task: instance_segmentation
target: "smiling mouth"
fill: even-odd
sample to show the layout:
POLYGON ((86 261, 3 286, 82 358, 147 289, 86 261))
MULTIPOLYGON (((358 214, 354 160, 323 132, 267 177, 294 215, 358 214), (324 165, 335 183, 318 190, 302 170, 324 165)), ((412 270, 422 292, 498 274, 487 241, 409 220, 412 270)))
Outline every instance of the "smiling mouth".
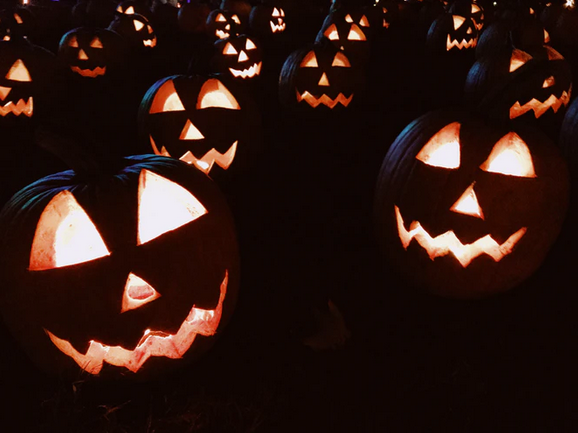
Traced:
POLYGON ((343 106, 347 107, 353 98, 353 94, 346 98, 341 92, 334 100, 325 94, 318 98, 312 95, 307 91, 302 94, 298 91, 296 91, 297 99, 298 102, 305 100, 308 104, 314 108, 322 104, 330 108, 334 108, 337 104, 341 103, 343 106))
POLYGON ((238 70, 231 68, 228 69, 235 78, 242 77, 243 79, 247 78, 251 78, 255 76, 260 74, 262 63, 263 62, 261 62, 253 64, 251 67, 242 70, 238 70))
POLYGON ((92 69, 82 69, 76 66, 71 66, 71 70, 76 73, 84 77, 88 77, 93 78, 100 76, 105 75, 106 70, 106 66, 102 67, 97 67, 91 70, 92 69))
POLYGON ((489 235, 483 237, 470 244, 463 244, 451 230, 437 236, 435 238, 431 237, 418 221, 412 221, 409 232, 405 227, 404 222, 399 208, 395 205, 395 211, 399 236, 403 246, 406 251, 413 238, 417 241, 420 246, 425 249, 431 260, 452 253, 454 256, 465 269, 474 259, 483 254, 489 255, 496 263, 504 257, 512 252, 515 246, 525 233, 527 229, 523 227, 510 236, 505 242, 500 245, 489 235))
MULTIPOLYGON (((223 155, 215 149, 209 150, 204 156, 198 159, 189 151, 188 151, 182 156, 179 159, 189 164, 193 164, 207 175, 210 171, 215 163, 224 170, 228 169, 232 163, 234 159, 237 147, 238 141, 235 141, 227 151, 223 155)), ((167 150, 163 148, 163 150, 167 150)))
POLYGON ((156 46, 156 38, 152 38, 154 39, 149 39, 143 40, 143 44, 145 47, 149 47, 152 48, 156 46))
POLYGON ((227 38, 231 35, 229 33, 222 30, 216 30, 216 32, 215 33, 218 38, 223 39, 227 38))
POLYGON ((534 111, 535 118, 539 118, 543 114, 551 107, 555 114, 563 104, 565 107, 569 102, 571 93, 571 89, 567 92, 563 91, 559 99, 553 94, 543 102, 540 101, 534 98, 522 106, 518 101, 510 108, 510 119, 513 119, 522 115, 532 110, 534 111))
POLYGON ((449 35, 447 37, 447 43, 446 45, 447 51, 455 47, 461 50, 463 48, 465 49, 472 48, 476 47, 477 43, 477 39, 472 39, 468 40, 462 39, 462 41, 454 40, 451 39, 449 35))
POLYGON ((110 346, 91 340, 87 352, 83 355, 75 349, 71 343, 56 336, 48 330, 44 329, 50 339, 59 350, 71 358, 84 370, 91 374, 97 375, 101 370, 104 362, 119 367, 124 367, 131 371, 136 373, 151 356, 164 357, 174 359, 179 359, 189 350, 197 335, 211 336, 216 333, 222 314, 222 308, 228 284, 228 271, 220 286, 220 295, 218 303, 214 310, 208 310, 197 308, 193 306, 188 315, 182 323, 176 334, 169 334, 162 331, 146 330, 138 344, 132 351, 119 346, 110 346))
POLYGON ((20 99, 16 104, 11 101, 2 106, 0 104, 0 116, 5 116, 10 113, 14 114, 14 115, 18 116, 23 113, 28 117, 31 117, 33 113, 33 98, 29 97, 27 101, 20 99))
POLYGON ((273 34, 274 33, 278 32, 282 32, 285 30, 286 26, 287 25, 283 22, 282 21, 278 24, 276 24, 270 21, 270 26, 273 34))

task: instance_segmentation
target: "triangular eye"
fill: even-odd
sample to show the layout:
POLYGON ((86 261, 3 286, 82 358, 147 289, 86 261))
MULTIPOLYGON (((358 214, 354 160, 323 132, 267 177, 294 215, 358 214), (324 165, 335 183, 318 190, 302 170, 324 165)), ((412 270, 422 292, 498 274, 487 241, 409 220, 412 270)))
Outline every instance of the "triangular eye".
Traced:
POLYGON ((532 59, 532 56, 520 50, 514 49, 511 57, 510 62, 509 73, 513 72, 522 66, 530 60, 532 59))
POLYGON ((76 48, 78 48, 79 47, 76 34, 75 36, 74 34, 69 41, 68 45, 71 47, 76 48))
POLYGON ((369 27, 370 25, 368 20, 366 16, 364 14, 359 22, 361 26, 365 27, 369 27))
POLYGON ((102 43, 98 37, 96 37, 91 41, 90 46, 90 47, 95 48, 97 48, 102 49, 103 47, 102 43))
POLYGON ((330 40, 338 40, 339 38, 338 32, 336 27, 335 24, 332 24, 325 30, 324 35, 326 37, 330 40))
POLYGON ((138 224, 137 245, 142 245, 170 231, 174 230, 199 218, 208 212, 204 206, 189 191, 178 184, 164 177, 143 168, 139 176, 138 201, 138 224))
POLYGON ((454 30, 456 30, 460 27, 461 27, 464 22, 465 22, 465 18, 461 16, 455 15, 453 15, 453 22, 454 30))
POLYGON ((123 10, 121 5, 119 5, 116 10, 118 12, 123 13, 123 10))
POLYGON ((349 40, 365 41, 366 39, 365 35, 361 29, 355 24, 352 24, 350 31, 347 38, 349 40))
POLYGON ((216 21, 219 22, 225 22, 226 20, 225 16, 224 15, 219 13, 216 18, 216 21))
POLYGON ((460 144, 459 140, 460 124, 456 121, 443 128, 435 134, 421 150, 416 157, 419 160, 428 165, 442 168, 455 169, 460 166, 460 144))
POLYGON ((110 255, 110 253, 96 227, 84 210, 78 203, 71 192, 65 190, 53 197, 42 213, 38 222, 31 249, 29 271, 37 271, 53 269, 87 262, 110 255))
POLYGON ((14 13, 14 18, 18 25, 19 24, 23 24, 23 21, 21 17, 16 13, 14 13))
POLYGON ((125 11, 124 13, 130 15, 130 14, 134 14, 135 12, 134 8, 132 7, 134 6, 129 6, 125 11))
POLYGON ((479 6, 475 4, 472 3, 471 8, 471 12, 474 13, 479 12, 481 10, 479 6))
POLYGON ((149 34, 152 34, 153 32, 153 28, 149 25, 147 25, 147 30, 149 34))
POLYGON ((345 21, 349 23, 353 23, 354 22, 351 16, 349 15, 351 14, 347 14, 345 18, 345 21))
POLYGON ((318 67, 318 64, 314 51, 310 51, 304 58, 301 62, 300 67, 318 67))
POLYGON ((548 46, 545 46, 545 47, 547 51, 548 59, 551 60, 563 60, 564 58, 561 54, 552 48, 548 46))
POLYGON ((22 60, 18 59, 12 66, 6 75, 6 79, 11 80, 22 82, 31 82, 32 80, 28 70, 25 66, 22 60))
POLYGON ((221 108, 239 110, 240 107, 237 101, 227 88, 217 79, 213 78, 207 80, 203 85, 199 94, 196 109, 215 108, 221 108))
POLYGON ((240 26, 241 22, 238 16, 233 14, 232 19, 238 26, 239 24, 240 26))
POLYGON ((151 285, 133 273, 129 273, 125 287, 122 300, 121 313, 138 308, 148 303, 157 299, 161 296, 151 285))
POLYGON ((351 66, 349 61, 346 56, 343 53, 339 52, 337 52, 333 60, 332 65, 334 67, 349 67, 351 66))
POLYGON ((157 91, 150 108, 149 113, 151 114, 175 111, 184 111, 185 109, 183 104, 177 93, 172 80, 169 80, 163 84, 159 90, 157 91))
POLYGON ((279 10, 276 8, 275 7, 272 13, 272 17, 279 17, 280 15, 280 14, 279 10))
POLYGON ((246 42, 246 47, 245 45, 246 50, 250 50, 255 49, 257 48, 253 41, 251 39, 247 39, 246 42))
POLYGON ((515 132, 509 132, 495 144, 488 158, 480 167, 484 171, 512 176, 532 178, 536 177, 533 163, 530 151, 524 141, 515 132))
POLYGON ((137 32, 144 28, 145 24, 140 21, 136 20, 133 21, 133 22, 135 29, 137 32))
POLYGON ((550 38, 548 33, 545 28, 544 31, 544 43, 546 44, 550 42, 550 38))
POLYGON ((234 55, 239 53, 237 51, 230 42, 227 42, 223 50, 223 54, 228 55, 234 55))
POLYGON ((279 11, 280 9, 280 13, 283 18, 285 15, 284 10, 280 8, 279 11))

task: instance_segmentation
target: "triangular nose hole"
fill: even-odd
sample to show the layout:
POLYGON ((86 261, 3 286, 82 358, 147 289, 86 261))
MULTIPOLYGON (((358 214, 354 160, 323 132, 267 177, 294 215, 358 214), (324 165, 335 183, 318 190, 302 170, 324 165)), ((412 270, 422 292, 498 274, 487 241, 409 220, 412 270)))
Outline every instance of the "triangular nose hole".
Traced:
POLYGON ((555 83, 555 79, 553 76, 549 76, 543 83, 543 88, 547 88, 553 86, 555 83))
POLYGON ((88 57, 84 50, 80 49, 79 53, 78 54, 78 59, 83 60, 88 60, 88 57))
POLYGON ((479 218, 484 219, 483 211, 480 206, 474 191, 474 183, 472 183, 464 192, 460 198, 454 203, 450 210, 454 212, 472 216, 479 218))
POLYGON ((318 83, 319 86, 328 86, 330 85, 328 79, 326 75, 326 73, 323 73, 318 83))
POLYGON ((141 278, 132 273, 129 273, 123 295, 121 313, 138 308, 150 302, 155 300, 161 296, 153 287, 141 278))
POLYGON ((248 60, 249 57, 246 54, 243 50, 242 50, 239 55, 238 60, 240 62, 248 60))
POLYGON ((32 81, 29 72, 22 61, 22 60, 18 59, 12 66, 6 75, 6 79, 11 80, 23 82, 28 82, 32 81))
POLYGON ((187 122, 184 127, 180 136, 180 140, 198 140, 203 139, 205 138, 199 130, 194 126, 190 120, 187 120, 187 122))
POLYGON ((225 27, 226 30, 230 30, 230 24, 227 24, 225 27))
POLYGON ((3 100, 4 100, 9 93, 10 93, 11 89, 12 88, 4 87, 0 86, 0 99, 3 100))

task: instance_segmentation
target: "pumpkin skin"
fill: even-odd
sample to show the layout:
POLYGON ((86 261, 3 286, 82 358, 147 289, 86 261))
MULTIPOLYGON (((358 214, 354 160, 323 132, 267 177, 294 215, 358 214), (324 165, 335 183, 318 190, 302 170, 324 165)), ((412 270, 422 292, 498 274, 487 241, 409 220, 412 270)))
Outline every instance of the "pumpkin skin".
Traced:
POLYGON ((249 19, 249 27, 253 33, 260 37, 274 36, 275 37, 280 35, 286 31, 286 25, 285 10, 280 5, 268 4, 261 4, 253 7, 249 19))
POLYGON ((568 206, 568 175, 566 165, 551 142, 537 130, 523 124, 515 128, 494 126, 480 119, 446 111, 426 113, 406 127, 387 151, 379 174, 375 195, 375 226, 378 239, 389 261, 407 279, 416 286, 442 296, 466 299, 480 298, 511 289, 537 270, 560 231, 568 206), (506 161, 512 150, 516 155, 516 164, 506 161))
POLYGON ((293 52, 286 60, 280 72, 279 87, 279 98, 283 106, 291 110, 312 114, 316 112, 325 114, 346 109, 350 106, 354 98, 359 98, 359 94, 363 89, 363 70, 350 62, 345 52, 338 50, 330 43, 311 45, 293 52))
POLYGON ((123 55, 122 38, 116 33, 105 29, 87 28, 85 27, 72 30, 63 35, 59 45, 58 56, 58 60, 77 76, 90 79, 99 79, 115 73, 122 63, 123 55))
POLYGON ((262 139, 261 121, 256 107, 249 95, 237 91, 233 92, 220 79, 197 76, 172 76, 160 80, 149 89, 140 105, 138 117, 141 137, 149 143, 156 154, 173 157, 185 161, 218 181, 225 181, 250 167, 255 155, 259 153, 262 139), (219 97, 212 100, 207 96, 211 92, 219 97))
POLYGON ((181 31, 187 33, 202 34, 206 33, 206 22, 211 10, 208 4, 198 1, 184 4, 178 9, 178 26, 181 31))
POLYGON ((259 77, 262 69, 262 52, 259 41, 256 38, 245 35, 240 35, 236 36, 230 36, 229 38, 217 40, 214 45, 214 52, 211 63, 213 72, 226 75, 235 80, 240 81, 250 81, 259 77))
POLYGON ((44 178, 18 192, 1 213, 3 247, 12 250, 11 263, 2 262, 2 312, 11 330, 34 361, 48 373, 74 377, 80 372, 112 378, 126 376, 139 380, 155 377, 182 366, 206 351, 229 318, 234 308, 238 284, 238 255, 232 218, 223 196, 214 183, 197 171, 176 160, 152 155, 125 158, 118 172, 91 179, 84 179, 71 170, 44 178), (178 341, 192 324, 184 325, 193 306, 198 310, 215 310, 213 322, 202 314, 194 326, 200 332, 188 336, 190 347, 178 341), (49 234, 68 223, 71 244, 65 244, 49 234), (45 242, 35 236, 38 231, 55 242, 41 253, 45 242), (174 342, 180 353, 168 350, 161 341, 164 337, 174 342), (169 206, 187 218, 170 222, 169 206), (155 184, 165 197, 164 205, 155 204, 155 184), (76 213, 62 219, 55 212, 67 215, 65 206, 76 213), (148 233, 144 230, 150 222, 155 229, 148 233), (109 353, 104 354, 101 347, 109 347, 109 353), (125 359, 117 354, 125 349, 125 359), (39 302, 29 303, 30 296, 39 302))
POLYGON ((484 26, 485 19, 484 12, 483 8, 477 3, 473 1, 469 0, 455 0, 451 5, 448 10, 449 13, 456 15, 467 17, 472 19, 477 30, 481 32, 484 26))
POLYGON ((245 26, 239 17, 239 15, 233 12, 218 9, 210 12, 207 18, 206 25, 207 36, 216 39, 224 39, 238 34, 244 31, 245 26))
POLYGON ((108 27, 108 29, 117 33, 127 40, 130 45, 137 50, 143 51, 147 51, 155 48, 157 44, 157 38, 153 28, 145 17, 137 14, 117 14, 108 27))
POLYGON ((473 52, 477 44, 478 34, 474 21, 470 18, 460 16, 447 13, 439 16, 431 25, 428 32, 426 43, 429 53, 441 55, 459 53, 473 52))

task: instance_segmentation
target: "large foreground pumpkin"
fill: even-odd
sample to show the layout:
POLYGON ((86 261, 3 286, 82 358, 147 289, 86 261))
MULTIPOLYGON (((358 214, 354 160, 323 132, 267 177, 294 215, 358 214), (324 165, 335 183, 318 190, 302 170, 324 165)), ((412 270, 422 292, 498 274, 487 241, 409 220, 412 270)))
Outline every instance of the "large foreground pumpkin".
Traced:
POLYGON ((375 198, 376 232, 392 265, 397 268, 414 284, 437 294, 459 298, 478 298, 510 289, 531 275, 540 265, 559 232, 566 213, 568 198, 568 175, 566 165, 559 155, 556 147, 540 132, 527 126, 512 128, 489 125, 478 119, 455 113, 433 112, 419 118, 406 127, 389 149, 380 171, 375 198))
POLYGON ((122 167, 114 173, 87 179, 71 170, 43 178, 20 191, 7 204, 0 215, 2 263, 0 279, 2 312, 11 330, 37 364, 50 373, 78 373, 80 369, 87 373, 116 377, 124 375, 142 379, 152 377, 179 366, 206 351, 231 315, 236 301, 239 261, 232 217, 221 193, 209 178, 179 161, 164 157, 147 155, 125 158, 122 167))

